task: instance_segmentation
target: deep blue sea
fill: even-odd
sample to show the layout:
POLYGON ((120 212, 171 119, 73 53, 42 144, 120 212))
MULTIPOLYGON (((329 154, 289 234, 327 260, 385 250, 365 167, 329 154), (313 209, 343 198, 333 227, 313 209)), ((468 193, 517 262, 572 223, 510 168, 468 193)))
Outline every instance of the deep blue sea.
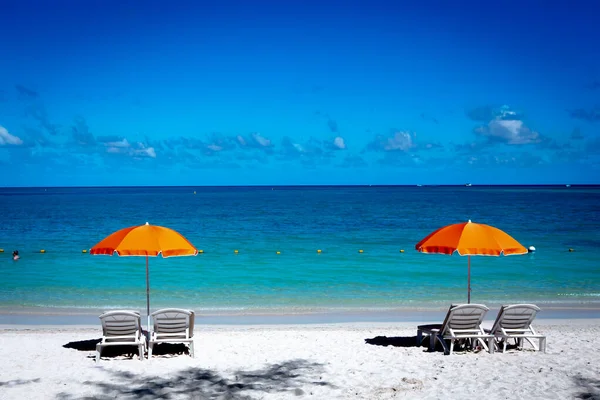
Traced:
POLYGON ((0 188, 0 209, 3 215, 0 231, 0 308, 145 308, 145 259, 141 257, 97 256, 81 253, 117 229, 148 222, 177 230, 205 253, 194 257, 150 258, 151 308, 168 306, 191 307, 200 312, 285 313, 331 310, 380 310, 443 306, 467 301, 467 257, 421 254, 413 248, 418 241, 438 227, 468 220, 489 224, 504 230, 527 247, 534 244, 536 253, 521 256, 472 257, 472 302, 491 304, 524 302, 564 304, 600 303, 600 187, 547 187, 426 186, 420 187, 177 187, 92 188, 0 188), (14 249, 20 250, 21 260, 13 261, 11 255, 14 249))

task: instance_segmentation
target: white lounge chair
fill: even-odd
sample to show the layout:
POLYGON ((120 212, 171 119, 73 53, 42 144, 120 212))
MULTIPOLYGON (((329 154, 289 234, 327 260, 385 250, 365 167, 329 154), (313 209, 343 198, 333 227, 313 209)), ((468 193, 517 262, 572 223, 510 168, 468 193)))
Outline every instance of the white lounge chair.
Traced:
POLYGON ((145 338, 142 334, 141 325, 140 314, 134 311, 118 310, 106 312, 99 316, 102 325, 103 335, 101 342, 96 345, 96 363, 100 359, 102 348, 107 346, 124 345, 128 345, 137 346, 140 360, 143 360, 146 342, 145 338))
POLYGON ((188 310, 172 308, 158 310, 151 314, 153 322, 150 337, 148 349, 148 359, 152 356, 153 345, 156 343, 178 343, 189 344, 190 357, 194 357, 194 341, 193 334, 195 314, 192 310, 188 310))
POLYGON ((429 351, 434 351, 436 340, 439 340, 443 347, 445 354, 452 354, 456 340, 469 340, 473 346, 472 339, 476 342, 480 342, 483 348, 491 353, 494 353, 494 336, 490 334, 486 334, 481 326, 482 321, 489 309, 485 305, 475 304, 464 304, 460 305, 453 305, 450 307, 443 323, 439 324, 422 325, 417 327, 417 345, 421 345, 423 333, 430 334, 429 351), (450 340, 450 348, 445 342, 445 340, 450 340), (489 343, 486 345, 485 340, 489 343))
POLYGON ((494 323, 491 329, 486 331, 495 336, 496 340, 496 344, 499 348, 502 343, 502 351, 505 352, 509 339, 514 339, 519 348, 523 348, 523 339, 527 340, 533 347, 537 351, 545 352, 546 342, 546 337, 537 333, 532 326, 532 322, 541 309, 537 306, 532 304, 517 304, 502 306, 494 323), (532 339, 538 339, 538 347, 532 339))

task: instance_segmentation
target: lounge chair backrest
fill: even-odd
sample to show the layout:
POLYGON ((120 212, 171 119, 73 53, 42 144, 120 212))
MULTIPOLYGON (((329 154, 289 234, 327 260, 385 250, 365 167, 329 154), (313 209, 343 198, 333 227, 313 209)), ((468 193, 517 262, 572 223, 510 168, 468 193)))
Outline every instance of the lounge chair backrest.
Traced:
POLYGON ((175 308, 171 308, 169 309, 165 309, 159 310, 151 314, 153 321, 153 328, 155 333, 174 335, 179 334, 183 337, 189 338, 193 337, 194 321, 194 312, 190 310, 179 309, 175 308))
POLYGON ((132 311, 122 311, 118 310, 106 312, 99 316, 102 326, 103 334, 105 341, 110 342, 112 337, 115 337, 115 341, 123 342, 128 341, 135 342, 141 331, 141 325, 139 313, 132 311))
POLYGON ((529 329, 538 312, 541 310, 538 306, 531 304, 518 304, 514 305, 504 305, 500 310, 491 331, 493 334, 501 329, 520 330, 524 330, 529 329))
POLYGON ((486 314, 490 310, 485 305, 477 304, 462 304, 460 305, 455 305, 451 306, 441 327, 440 332, 443 336, 449 329, 456 330, 478 330, 486 314))

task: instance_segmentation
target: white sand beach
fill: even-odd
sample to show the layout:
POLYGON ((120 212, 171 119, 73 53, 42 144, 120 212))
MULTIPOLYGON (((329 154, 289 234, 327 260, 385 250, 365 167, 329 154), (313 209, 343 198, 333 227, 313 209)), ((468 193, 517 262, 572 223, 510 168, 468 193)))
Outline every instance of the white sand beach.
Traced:
POLYGON ((78 399, 85 398, 114 399, 143 399, 158 398, 181 399, 277 399, 300 398, 331 399, 449 399, 472 398, 499 399, 600 399, 600 350, 598 345, 600 319, 579 319, 573 320, 539 319, 536 325, 539 332, 547 335, 547 353, 512 349, 506 353, 460 352, 447 356, 440 352, 427 352, 425 347, 415 347, 416 323, 358 323, 322 325, 265 325, 239 326, 197 324, 195 336, 196 356, 192 358, 185 354, 160 355, 144 361, 126 356, 103 357, 97 365, 94 361, 94 340, 101 337, 101 326, 25 326, 5 325, 0 327, 1 368, 0 373, 0 399, 78 399), (365 339, 374 339, 375 344, 366 343, 365 339))

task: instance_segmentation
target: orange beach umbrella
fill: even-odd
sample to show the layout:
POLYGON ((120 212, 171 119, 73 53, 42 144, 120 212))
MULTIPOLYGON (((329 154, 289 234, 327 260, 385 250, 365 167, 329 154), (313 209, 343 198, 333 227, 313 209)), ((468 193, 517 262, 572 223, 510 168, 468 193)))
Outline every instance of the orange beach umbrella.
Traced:
POLYGON ((162 255, 163 258, 177 256, 194 256, 198 254, 197 249, 184 237, 174 230, 161 226, 151 225, 146 222, 145 225, 129 227, 115 232, 105 238, 90 249, 90 254, 95 255, 111 255, 116 254, 120 256, 146 256, 147 311, 148 321, 148 330, 150 327, 150 300, 149 293, 150 289, 149 278, 148 257, 162 255))
POLYGON ((461 256, 468 255, 468 301, 470 304, 470 295, 471 291, 470 278, 470 255, 496 256, 505 255, 519 255, 528 253, 527 249, 505 232, 489 225, 473 223, 469 220, 468 222, 454 224, 442 227, 431 233, 414 246, 418 252, 429 253, 446 254, 450 255, 456 252, 461 256))

